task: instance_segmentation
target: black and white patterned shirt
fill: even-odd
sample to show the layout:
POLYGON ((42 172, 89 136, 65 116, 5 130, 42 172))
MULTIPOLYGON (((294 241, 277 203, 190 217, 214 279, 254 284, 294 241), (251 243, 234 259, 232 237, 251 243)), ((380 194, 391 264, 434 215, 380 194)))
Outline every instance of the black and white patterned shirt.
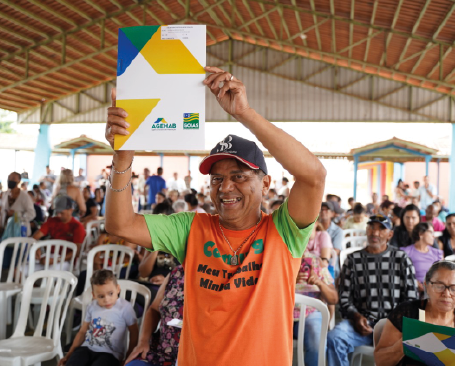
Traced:
POLYGON ((411 260, 404 252, 393 247, 389 246, 384 252, 377 254, 368 253, 365 249, 349 254, 341 270, 339 291, 340 303, 340 310, 343 317, 350 319, 357 312, 375 323, 380 319, 386 318, 392 309, 403 302, 417 299, 417 282, 415 276, 415 270, 411 260))

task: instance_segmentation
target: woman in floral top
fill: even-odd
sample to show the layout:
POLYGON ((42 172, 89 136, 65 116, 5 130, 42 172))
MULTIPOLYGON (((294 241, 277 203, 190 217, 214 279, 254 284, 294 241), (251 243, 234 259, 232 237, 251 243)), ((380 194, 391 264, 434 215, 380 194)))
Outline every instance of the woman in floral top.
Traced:
MULTIPOLYGON (((300 294, 321 300, 326 303, 335 305, 338 301, 338 294, 333 284, 334 280, 330 274, 327 267, 322 267, 320 258, 306 251, 303 256, 300 270, 297 277, 296 292, 300 294)), ((304 346, 305 352, 304 357, 305 365, 317 365, 318 361, 318 351, 322 321, 321 313, 312 307, 306 307, 304 338, 304 346)), ((297 339, 300 311, 300 307, 295 307, 294 312, 294 338, 297 339)))
POLYGON ((168 326, 167 323, 173 319, 183 320, 184 290, 184 273, 183 268, 180 264, 168 275, 158 291, 157 295, 152 304, 146 313, 140 337, 138 344, 124 364, 127 366, 174 366, 177 360, 178 349, 181 329, 173 326, 168 326), (160 321, 159 333, 152 333, 157 327, 160 321))

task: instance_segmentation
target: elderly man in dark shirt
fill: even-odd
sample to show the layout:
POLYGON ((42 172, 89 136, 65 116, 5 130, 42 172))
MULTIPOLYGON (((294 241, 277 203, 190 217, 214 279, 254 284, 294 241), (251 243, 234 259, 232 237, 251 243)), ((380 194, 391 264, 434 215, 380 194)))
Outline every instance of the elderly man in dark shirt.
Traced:
POLYGON ((389 312, 398 304, 417 298, 417 285, 414 268, 411 259, 403 252, 387 244, 393 235, 391 222, 388 217, 381 215, 370 216, 367 226, 367 247, 349 255, 341 270, 339 291, 340 303, 340 309, 344 320, 329 332, 327 342, 328 366, 349 365, 348 354, 354 351, 356 346, 373 344, 373 328, 377 321, 388 316, 389 312))

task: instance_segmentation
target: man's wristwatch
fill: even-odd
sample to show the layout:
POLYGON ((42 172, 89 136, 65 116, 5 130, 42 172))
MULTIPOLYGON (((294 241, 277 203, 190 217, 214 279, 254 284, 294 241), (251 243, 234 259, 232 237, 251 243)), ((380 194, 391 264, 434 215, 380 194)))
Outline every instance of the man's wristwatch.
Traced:
POLYGON ((321 260, 324 260, 328 262, 326 263, 330 263, 328 258, 324 257, 321 257, 321 260))

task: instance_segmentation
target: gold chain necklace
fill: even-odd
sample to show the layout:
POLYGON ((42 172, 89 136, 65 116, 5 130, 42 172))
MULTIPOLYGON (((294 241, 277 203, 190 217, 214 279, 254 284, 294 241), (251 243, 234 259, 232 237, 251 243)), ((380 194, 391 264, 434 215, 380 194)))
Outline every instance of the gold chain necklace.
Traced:
POLYGON ((255 227, 252 231, 248 236, 237 249, 237 250, 234 251, 229 241, 226 237, 223 230, 220 222, 219 221, 219 226, 222 234, 225 240, 234 254, 231 258, 230 263, 232 265, 237 265, 238 263, 238 259, 236 254, 243 246, 255 232, 262 218, 262 214, 261 216, 255 227))

